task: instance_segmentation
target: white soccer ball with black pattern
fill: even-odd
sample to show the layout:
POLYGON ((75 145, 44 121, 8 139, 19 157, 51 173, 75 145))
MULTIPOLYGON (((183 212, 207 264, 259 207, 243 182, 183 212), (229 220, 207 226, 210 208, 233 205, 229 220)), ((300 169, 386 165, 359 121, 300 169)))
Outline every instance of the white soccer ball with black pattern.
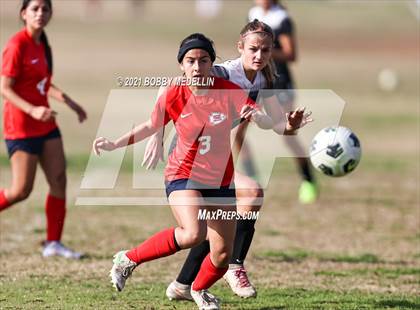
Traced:
POLYGON ((341 127, 328 127, 323 129, 313 138, 310 150, 310 159, 313 166, 322 173, 329 176, 336 177, 343 176, 349 173, 355 169, 360 161, 361 155, 361 147, 360 142, 356 135, 348 128, 339 126, 341 127))

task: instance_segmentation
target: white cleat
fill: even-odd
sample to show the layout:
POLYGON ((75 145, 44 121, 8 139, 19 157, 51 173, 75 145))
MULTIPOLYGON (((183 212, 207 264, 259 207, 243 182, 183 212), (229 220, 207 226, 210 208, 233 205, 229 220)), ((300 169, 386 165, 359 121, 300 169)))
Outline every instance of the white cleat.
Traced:
POLYGON ((82 258, 83 254, 81 253, 76 252, 64 246, 61 242, 57 241, 45 241, 42 253, 43 257, 59 256, 71 259, 78 259, 82 258))
POLYGON ((203 290, 197 291, 193 290, 191 285, 191 295, 193 299, 196 303, 199 309, 200 310, 219 310, 220 308, 220 302, 215 296, 208 292, 208 290, 203 290))
POLYGON ((191 286, 177 282, 178 281, 174 280, 169 285, 166 290, 166 296, 167 296, 169 300, 186 300, 193 301, 190 290, 191 290, 191 286))
POLYGON ((229 285, 234 293, 239 296, 243 298, 256 297, 257 293, 255 287, 251 284, 249 280, 245 269, 243 265, 231 265, 228 270, 223 277, 229 285))
POLYGON ((127 251, 120 251, 114 255, 113 266, 110 272, 111 282, 117 291, 122 291, 125 285, 126 280, 130 277, 133 271, 137 266, 137 264, 129 259, 126 255, 127 251))

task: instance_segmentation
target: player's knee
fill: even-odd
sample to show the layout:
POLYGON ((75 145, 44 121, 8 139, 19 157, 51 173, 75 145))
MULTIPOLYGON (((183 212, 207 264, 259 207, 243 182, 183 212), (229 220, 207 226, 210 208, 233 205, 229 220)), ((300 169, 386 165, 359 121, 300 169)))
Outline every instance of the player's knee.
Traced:
POLYGON ((184 243, 183 241, 185 247, 193 247, 203 242, 206 238, 206 233, 207 233, 205 229, 196 229, 187 231, 186 232, 183 239, 184 243))
POLYGON ((28 184, 24 184, 24 185, 14 188, 11 189, 9 193, 9 200, 14 203, 17 202, 24 200, 28 198, 32 191, 32 185, 28 184))
POLYGON ((260 200, 264 198, 264 192, 260 185, 257 182, 254 187, 250 189, 249 188, 249 193, 250 197, 254 198, 256 200, 260 200), (258 199, 259 198, 261 199, 258 199))
POLYGON ((50 181, 50 185, 53 189, 60 190, 65 190, 67 182, 66 172, 64 170, 60 172, 51 177, 50 181))
POLYGON ((250 211, 258 211, 261 207, 263 203, 264 199, 264 192, 260 185, 254 181, 252 183, 248 183, 246 189, 240 189, 240 195, 236 198, 238 198, 238 211, 241 212, 241 210, 250 211))

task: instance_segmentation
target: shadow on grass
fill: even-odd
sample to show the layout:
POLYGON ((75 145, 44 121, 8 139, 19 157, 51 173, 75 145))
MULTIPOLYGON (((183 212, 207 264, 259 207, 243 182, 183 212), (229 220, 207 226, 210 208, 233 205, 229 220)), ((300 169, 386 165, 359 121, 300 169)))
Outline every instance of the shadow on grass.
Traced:
POLYGON ((311 253, 298 249, 292 249, 294 250, 284 251, 269 251, 263 252, 258 255, 259 258, 264 258, 276 261, 287 262, 300 262, 311 256, 311 253))
POLYGON ((399 300, 395 299, 390 299, 388 300, 383 300, 376 303, 375 306, 379 308, 392 308, 411 309, 420 309, 420 298, 419 300, 418 298, 419 302, 411 302, 406 300, 400 299, 399 300))
POLYGON ((290 249, 292 250, 280 251, 268 251, 260 253, 258 256, 260 258, 283 262, 300 262, 306 259, 314 258, 322 262, 328 262, 351 263, 381 263, 385 262, 375 255, 370 253, 366 253, 358 255, 335 254, 331 253, 318 253, 310 252, 300 249, 290 249))
POLYGON ((348 263, 378 263, 383 262, 383 261, 379 259, 376 255, 368 253, 364 253, 364 254, 354 256, 350 255, 332 254, 316 254, 315 256, 321 261, 339 262, 348 263))
POLYGON ((359 276, 376 276, 389 279, 396 279, 402 276, 420 276, 420 268, 384 268, 380 268, 369 269, 367 268, 360 269, 338 270, 323 270, 315 272, 314 275, 319 276, 344 277, 359 276))

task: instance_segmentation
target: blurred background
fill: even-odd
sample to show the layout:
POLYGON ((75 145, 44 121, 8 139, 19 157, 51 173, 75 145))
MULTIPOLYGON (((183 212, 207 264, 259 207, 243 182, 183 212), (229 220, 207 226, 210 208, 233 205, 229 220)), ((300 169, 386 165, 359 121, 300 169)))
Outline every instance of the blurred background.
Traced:
MULTIPOLYGON (((298 175, 291 158, 277 160, 251 251, 248 267, 256 285, 261 288, 260 298, 248 303, 232 298, 222 284, 215 289, 227 300, 228 308, 248 307, 272 309, 283 306, 294 308, 331 306, 328 302, 336 300, 335 306, 352 302, 356 306, 380 307, 395 306, 410 308, 418 307, 420 253, 419 208, 419 135, 419 69, 419 7, 417 1, 282 1, 295 21, 298 46, 298 60, 290 66, 298 89, 331 89, 347 102, 340 124, 351 128, 360 138, 363 151, 360 166, 348 176, 336 180, 317 174, 322 196, 315 205, 303 206, 297 203, 298 175), (289 296, 301 296, 302 305, 289 296)), ((101 207, 77 207, 73 206, 109 92, 116 87, 117 76, 173 76, 179 74, 176 56, 180 41, 190 33, 203 32, 215 41, 219 62, 238 57, 236 42, 254 1, 193 1, 55 0, 53 18, 46 29, 54 56, 54 82, 87 109, 89 120, 81 125, 68 109, 57 103, 50 103, 58 113, 58 122, 63 134, 68 163, 69 183, 69 213, 64 238, 70 245, 91 255, 82 265, 72 261, 63 269, 59 260, 44 263, 39 254, 39 243, 45 234, 43 206, 46 185, 41 172, 37 177, 36 188, 29 199, 0 215, 0 299, 7 307, 22 303, 27 306, 40 293, 40 306, 59 304, 79 306, 86 297, 92 307, 134 305, 147 308, 136 290, 116 301, 105 282, 111 254, 118 249, 136 244, 144 238, 173 222, 169 208, 101 207), (50 293, 63 292, 63 284, 79 298, 55 300, 50 293), (80 279, 91 285, 80 295, 80 279), (32 282, 36 278, 39 285, 53 282, 41 291, 32 282), (29 287, 32 291, 23 297, 29 287)), ((171 258, 152 263, 132 279, 138 288, 155 287, 148 295, 159 308, 172 307, 162 301, 165 284, 173 278, 186 252, 171 258), (157 266, 163 262, 170 268, 163 270, 157 266)), ((23 26, 18 17, 20 1, 0 0, 0 45, 3 49, 7 40, 23 26)), ((4 143, 0 143, 0 187, 6 187, 11 181, 10 169, 4 143)), ((120 175, 118 186, 131 194, 131 158, 120 175)), ((189 304, 181 303, 176 306, 188 308, 189 304)), ((141 163, 138 157, 133 165, 141 163)))

